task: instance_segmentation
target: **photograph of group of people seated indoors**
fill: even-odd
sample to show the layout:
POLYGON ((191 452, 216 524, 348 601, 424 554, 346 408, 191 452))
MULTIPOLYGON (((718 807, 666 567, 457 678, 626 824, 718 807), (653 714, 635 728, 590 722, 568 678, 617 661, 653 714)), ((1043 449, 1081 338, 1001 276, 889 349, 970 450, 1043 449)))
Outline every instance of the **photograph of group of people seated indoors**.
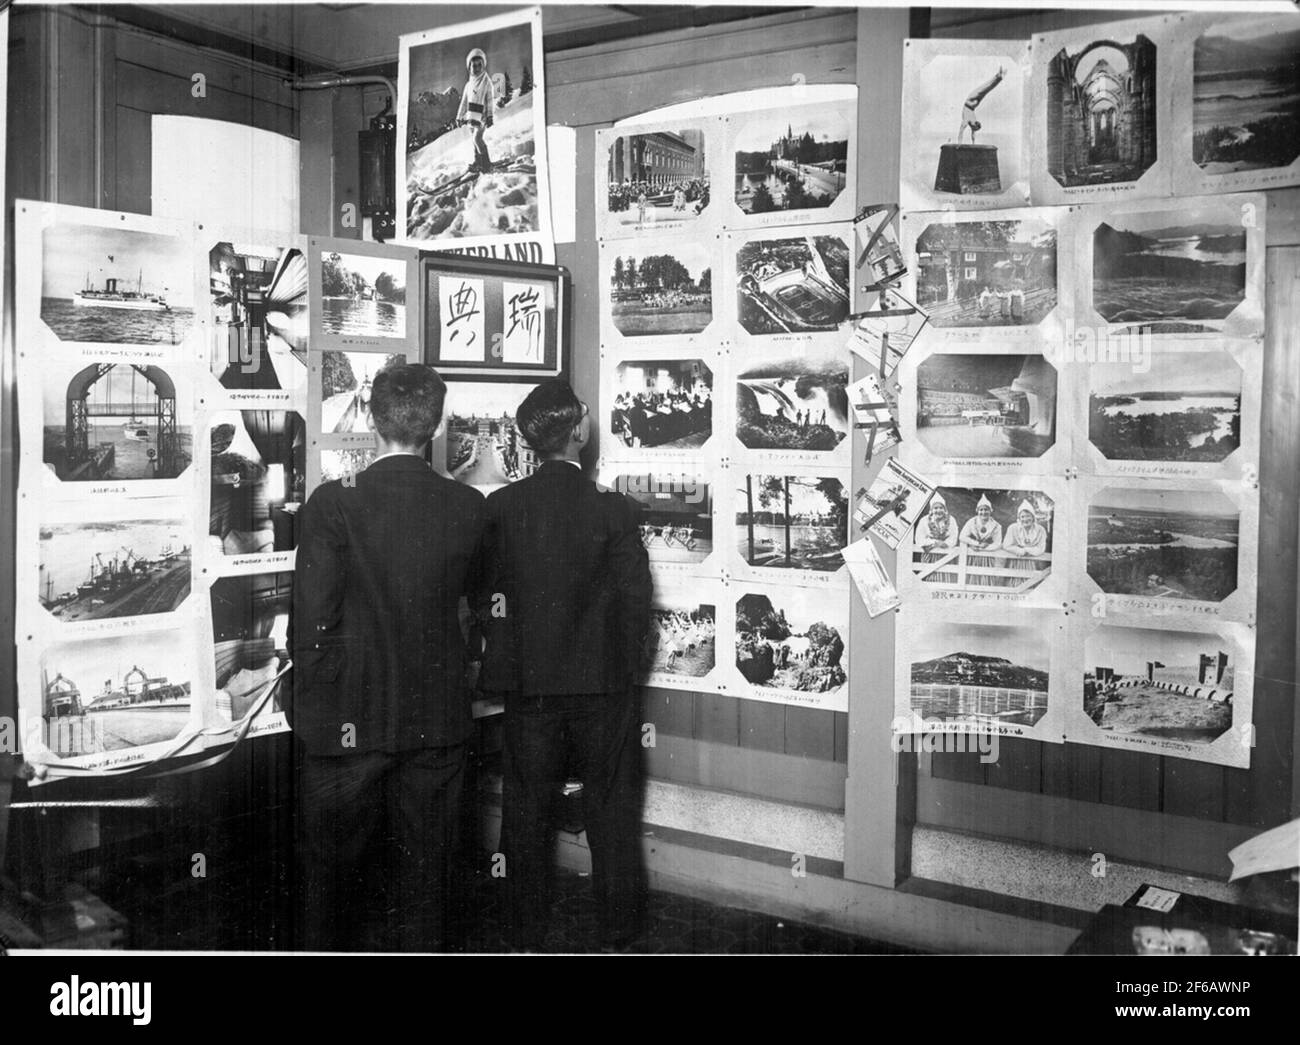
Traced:
POLYGON ((286 713, 300 746, 298 792, 301 951, 463 951, 484 908, 481 884, 470 903, 473 874, 460 859, 472 720, 467 668, 479 661, 478 691, 504 701, 502 829, 489 903, 499 913, 510 948, 526 952, 543 949, 553 897, 550 813, 571 771, 583 780, 595 913, 591 950, 626 950, 642 932, 646 893, 640 858, 639 724, 633 682, 650 622, 651 578, 633 501, 586 478, 579 459, 592 434, 588 410, 562 378, 545 381, 527 395, 516 412, 519 431, 541 460, 536 472, 488 495, 436 473, 425 460, 426 447, 442 431, 446 383, 427 365, 393 364, 375 375, 367 409, 379 452, 372 465, 345 480, 322 483, 303 506, 291 629, 296 678, 286 713), (383 869, 384 910, 368 903, 374 868, 383 869), (462 629, 461 598, 477 621, 462 629))
POLYGON ((712 375, 699 361, 674 361, 667 363, 625 364, 618 369, 621 387, 614 396, 610 431, 629 447, 646 448, 682 448, 702 445, 710 437, 712 421, 712 375), (656 375, 667 379, 661 385, 654 379, 656 375))

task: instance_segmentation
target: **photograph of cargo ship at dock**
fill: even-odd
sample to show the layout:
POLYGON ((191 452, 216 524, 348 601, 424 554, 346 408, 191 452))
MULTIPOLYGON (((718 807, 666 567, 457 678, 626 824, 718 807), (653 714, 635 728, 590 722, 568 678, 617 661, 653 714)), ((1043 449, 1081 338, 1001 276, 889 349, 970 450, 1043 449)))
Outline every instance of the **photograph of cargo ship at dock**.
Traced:
POLYGON ((192 405, 188 391, 180 387, 171 372, 158 366, 139 363, 77 360, 60 365, 52 361, 44 368, 44 461, 62 481, 90 482, 173 479, 185 471, 192 459, 192 405))
POLYGON ((44 228, 40 317, 61 341, 103 343, 180 344, 194 324, 193 262, 190 243, 177 236, 75 223, 59 223, 44 228))
POLYGON ((167 742, 177 737, 190 722, 193 668, 189 642, 180 632, 146 632, 82 642, 57 644, 47 649, 41 661, 42 739, 52 753, 61 758, 94 755, 167 742))
POLYGON ((191 525, 178 517, 169 519, 138 519, 50 524, 40 527, 39 602, 55 619, 67 623, 171 612, 182 604, 191 591, 191 525))
POLYGON ((212 323, 211 368, 223 387, 234 390, 290 390, 305 387, 309 331, 308 308, 308 270, 305 256, 299 249, 221 241, 209 251, 209 280, 212 323))

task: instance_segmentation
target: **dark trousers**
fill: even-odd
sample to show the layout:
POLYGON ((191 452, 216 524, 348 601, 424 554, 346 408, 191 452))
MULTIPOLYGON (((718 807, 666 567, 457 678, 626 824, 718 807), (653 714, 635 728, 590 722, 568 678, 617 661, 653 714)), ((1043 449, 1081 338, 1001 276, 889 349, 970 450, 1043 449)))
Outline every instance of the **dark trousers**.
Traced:
POLYGON ((467 750, 466 744, 447 747, 399 752, 359 752, 338 757, 302 756, 299 763, 300 949, 330 951, 370 949, 433 951, 449 949, 448 934, 461 899, 454 871, 467 750), (367 858, 374 855, 384 868, 390 914, 380 932, 365 923, 365 911, 374 904, 366 874, 367 858))
POLYGON ((536 950, 545 937, 552 896, 552 816, 559 791, 572 772, 583 784, 586 834, 591 855, 599 934, 605 943, 630 936, 639 930, 644 900, 640 847, 641 791, 636 703, 632 691, 607 694, 507 698, 504 719, 502 849, 506 859, 507 914, 509 934, 513 945, 536 950))

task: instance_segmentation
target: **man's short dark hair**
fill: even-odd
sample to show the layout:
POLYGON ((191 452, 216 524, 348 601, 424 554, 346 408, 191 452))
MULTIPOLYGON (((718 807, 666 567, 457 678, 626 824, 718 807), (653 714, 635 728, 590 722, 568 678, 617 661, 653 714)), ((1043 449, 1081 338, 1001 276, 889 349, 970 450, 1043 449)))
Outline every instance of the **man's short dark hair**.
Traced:
POLYGON ((429 442, 441 422, 447 388, 444 380, 430 367, 423 364, 392 364, 379 371, 373 380, 369 405, 376 430, 388 443, 419 447, 429 442))
POLYGON ((541 382, 524 400, 516 412, 516 422, 527 443, 536 452, 543 455, 561 454, 567 447, 571 432, 583 418, 583 405, 567 382, 559 377, 541 382))

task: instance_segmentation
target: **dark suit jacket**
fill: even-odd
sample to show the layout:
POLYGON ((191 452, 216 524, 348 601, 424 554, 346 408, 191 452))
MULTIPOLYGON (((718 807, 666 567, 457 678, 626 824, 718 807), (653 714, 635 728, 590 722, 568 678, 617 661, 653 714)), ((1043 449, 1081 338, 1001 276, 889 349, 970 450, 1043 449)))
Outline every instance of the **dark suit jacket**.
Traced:
POLYGON ((483 689, 526 696, 605 693, 627 689, 633 682, 649 617, 651 586, 647 555, 641 540, 635 503, 618 493, 601 489, 570 462, 547 461, 532 475, 492 493, 487 500, 487 520, 484 535, 484 592, 478 608, 488 642, 481 682, 483 689))
POLYGON ((380 460, 355 476, 354 486, 332 481, 317 488, 302 509, 292 621, 295 674, 294 695, 285 713, 310 754, 344 755, 354 751, 400 751, 457 744, 470 734, 472 722, 465 680, 465 647, 458 616, 458 600, 475 589, 485 501, 481 492, 436 475, 422 459, 405 454, 380 460), (340 742, 346 722, 355 725, 355 748, 344 748, 340 742))

